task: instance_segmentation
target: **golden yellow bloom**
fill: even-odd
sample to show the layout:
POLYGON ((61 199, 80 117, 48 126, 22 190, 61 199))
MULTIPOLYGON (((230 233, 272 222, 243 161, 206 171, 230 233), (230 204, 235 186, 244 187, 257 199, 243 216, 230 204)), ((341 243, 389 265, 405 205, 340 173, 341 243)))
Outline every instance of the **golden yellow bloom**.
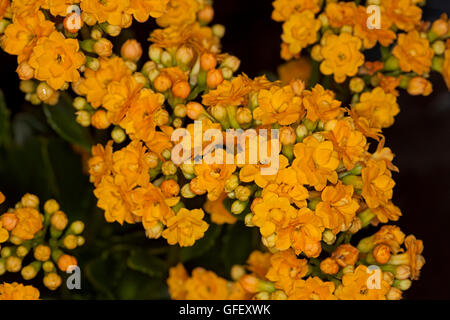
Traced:
POLYGON ((250 82, 248 78, 244 76, 238 76, 231 81, 225 80, 215 89, 208 92, 207 94, 203 95, 202 103, 207 106, 214 106, 218 105, 229 106, 236 106, 243 105, 245 101, 246 97, 251 90, 250 82))
POLYGON ((323 273, 333 275, 339 272, 339 266, 336 261, 332 258, 329 257, 329 258, 324 259, 320 264, 320 269, 323 273))
POLYGON ((267 279, 275 283, 275 287, 283 290, 287 292, 291 291, 294 285, 295 280, 298 280, 302 278, 307 274, 308 270, 308 265, 306 259, 298 259, 296 255, 292 249, 287 250, 278 252, 273 255, 270 260, 271 262, 271 266, 266 275, 267 279))
POLYGON ((77 4, 81 1, 79 0, 45 0, 45 4, 42 7, 45 9, 49 9, 51 14, 55 16, 59 15, 60 16, 65 16, 73 11, 69 10, 68 10, 72 4, 77 4))
POLYGON ((142 23, 148 20, 150 16, 154 18, 158 18, 162 16, 166 10, 169 0, 130 0, 129 12, 133 15, 136 20, 142 23))
POLYGON ((381 73, 377 73, 377 77, 379 80, 379 86, 383 89, 385 93, 390 93, 396 96, 400 95, 396 89, 399 85, 401 81, 401 77, 387 76, 386 76, 381 73))
POLYGON ((10 6, 11 4, 9 0, 0 0, 0 19, 3 19, 6 13, 10 10, 10 6))
POLYGON ((396 38, 395 32, 390 29, 392 22, 388 19, 383 11, 381 12, 380 21, 380 28, 369 29, 367 26, 367 22, 369 18, 365 6, 359 6, 355 13, 357 18, 353 17, 351 18, 356 20, 354 27, 354 35, 358 37, 363 41, 363 45, 365 49, 369 49, 375 46, 377 42, 384 46, 389 46, 396 38))
POLYGON ((326 4, 325 13, 331 26, 336 28, 340 28, 346 25, 353 25, 354 23, 357 10, 356 6, 354 2, 331 2, 326 4))
POLYGON ((226 280, 216 275, 214 272, 208 271, 202 268, 197 268, 192 271, 192 276, 186 281, 185 286, 187 292, 186 296, 186 300, 222 300, 227 299, 228 295, 228 288, 226 280))
POLYGON ((444 57, 443 69, 442 74, 446 84, 450 91, 450 49, 446 49, 448 50, 445 50, 444 57))
POLYGON ((268 271, 271 265, 270 258, 271 258, 271 254, 255 250, 255 251, 252 252, 247 260, 247 269, 256 275, 261 278, 264 278, 268 271))
POLYGON ((324 58, 320 66, 320 71, 327 76, 333 74, 336 82, 340 83, 346 80, 346 76, 353 76, 357 74, 358 69, 364 62, 364 55, 359 51, 361 47, 361 40, 347 33, 341 33, 339 36, 332 34, 326 37, 326 44, 321 48, 321 53, 324 58))
POLYGON ((157 24, 163 27, 193 23, 196 19, 196 14, 200 9, 200 5, 199 1, 195 0, 169 0, 169 3, 167 5, 167 9, 162 16, 157 18, 157 24))
POLYGON ((288 299, 291 300, 336 300, 336 298, 333 294, 335 290, 335 286, 333 282, 329 281, 323 281, 318 277, 309 277, 305 280, 296 280, 292 291, 288 293, 288 299))
POLYGON ((113 57, 111 58, 100 58, 100 68, 96 71, 91 70, 93 69, 86 68, 84 75, 78 88, 81 94, 86 95, 87 100, 94 108, 98 108, 102 104, 104 96, 107 94, 107 87, 109 83, 113 81, 117 82, 126 76, 131 75, 131 71, 120 57, 113 57))
POLYGON ((125 181, 129 185, 135 185, 146 186, 149 182, 150 178, 149 177, 148 171, 150 167, 148 161, 148 150, 140 141, 133 141, 125 147, 113 153, 112 157, 113 161, 113 170, 115 174, 115 180, 118 182, 125 181))
POLYGON ((14 18, 27 16, 31 16, 36 15, 40 8, 44 5, 46 0, 14 0, 11 4, 11 9, 14 18))
POLYGON ((4 51, 10 54, 18 56, 18 63, 28 60, 37 42, 40 38, 49 36, 55 29, 53 22, 46 20, 44 15, 41 11, 36 14, 29 16, 17 17, 12 24, 8 25, 4 35, 1 39, 1 44, 4 51))
POLYGON ((319 0, 275 0, 272 4, 274 8, 272 15, 272 19, 276 21, 284 21, 288 20, 290 16, 297 12, 300 13, 300 12, 309 11, 313 13, 317 13, 320 9, 319 4, 319 0))
POLYGON ((386 17, 394 23, 398 28, 403 30, 408 31, 412 30, 420 22, 422 11, 416 4, 415 0, 401 0, 395 1, 385 0, 381 0, 381 5, 384 10, 386 17))
POLYGON ((225 207, 223 204, 224 199, 228 197, 225 192, 216 200, 212 201, 207 199, 203 207, 206 212, 211 215, 211 221, 217 224, 222 224, 226 223, 230 224, 234 224, 237 220, 225 207))
POLYGON ((323 200, 316 205, 316 215, 322 218, 324 227, 332 230, 336 234, 340 231, 342 227, 348 228, 356 214, 356 211, 359 207, 358 202, 353 198, 353 186, 350 185, 346 186, 339 182, 334 186, 327 186, 322 192, 321 199, 323 200))
POLYGON ((332 255, 332 258, 342 267, 351 266, 355 265, 358 259, 359 254, 359 250, 351 245, 352 244, 340 244, 335 250, 332 255))
POLYGON ((82 0, 81 3, 81 8, 82 16, 86 15, 95 20, 96 22, 101 23, 106 22, 110 24, 115 26, 119 26, 124 28, 128 27, 131 23, 131 19, 126 12, 130 5, 130 0, 82 0))
POLYGON ((414 235, 410 235, 405 238, 405 246, 407 250, 406 253, 409 258, 409 264, 411 272, 410 278, 413 280, 419 280, 420 270, 424 263, 424 260, 421 254, 424 248, 422 240, 417 240, 414 235))
POLYGON ((332 141, 320 141, 314 136, 309 136, 302 141, 302 143, 297 143, 294 148, 295 158, 293 162, 292 167, 296 170, 299 182, 305 184, 312 186, 319 191, 323 189, 327 185, 327 181, 333 183, 337 183, 337 174, 335 170, 339 164, 338 154, 334 149, 332 141))
POLYGON ((348 170, 351 170, 358 161, 362 160, 367 148, 366 143, 366 139, 360 131, 356 130, 352 121, 351 118, 345 118, 342 120, 332 120, 326 123, 325 128, 327 131, 324 135, 327 139, 333 142, 334 147, 337 151, 340 159, 342 159, 343 163, 348 170))
POLYGON ((186 299, 186 293, 185 284, 189 277, 183 265, 180 263, 175 266, 169 269, 169 276, 167 282, 171 299, 182 300, 186 299))
POLYGON ((341 102, 335 99, 335 94, 331 90, 325 89, 319 84, 317 84, 310 90, 305 90, 303 94, 303 104, 306 110, 306 118, 312 121, 323 120, 321 121, 326 121, 334 119, 342 113, 341 102))
POLYGON ((296 55, 300 54, 301 50, 311 44, 315 43, 317 40, 317 33, 321 26, 320 20, 315 19, 314 14, 310 11, 304 11, 300 13, 296 13, 290 16, 288 20, 283 24, 283 33, 281 37, 283 41, 289 45, 289 50, 291 55, 296 55))
POLYGON ((197 209, 189 210, 185 208, 181 208, 176 215, 168 219, 167 224, 167 229, 163 230, 162 236, 167 239, 168 243, 172 245, 178 243, 181 247, 188 246, 192 246, 196 240, 201 239, 209 226, 204 220, 203 222, 204 213, 202 209, 197 209))
POLYGON ((337 288, 335 293, 336 297, 342 300, 386 300, 386 295, 390 288, 390 286, 381 276, 380 282, 380 286, 381 287, 377 288, 374 282, 373 286, 369 285, 372 284, 368 278, 372 275, 373 271, 371 272, 365 265, 360 265, 353 272, 349 273, 343 275, 342 280, 342 284, 337 288))
POLYGON ((33 238, 36 233, 42 229, 43 225, 41 216, 37 210, 33 208, 23 208, 19 208, 14 211, 14 213, 18 219, 18 221, 14 228, 11 232, 11 236, 12 235, 24 240, 29 240, 33 238))
POLYGON ((391 250, 394 254, 401 250, 400 247, 403 243, 405 238, 405 234, 401 230, 399 227, 391 225, 386 225, 381 227, 379 231, 376 232, 373 236, 373 246, 381 244, 385 244, 389 246, 391 250))
POLYGON ((99 184, 103 177, 108 175, 111 173, 112 165, 112 160, 113 148, 112 150, 113 141, 110 139, 104 148, 101 144, 92 147, 92 157, 88 161, 89 171, 90 177, 90 181, 96 186, 99 184))
POLYGON ((421 37, 417 31, 412 31, 407 34, 399 34, 398 41, 392 52, 395 57, 399 60, 399 64, 402 71, 408 72, 412 71, 420 75, 429 72, 434 54, 434 52, 430 45, 428 40, 421 37))
POLYGON ((391 126, 394 122, 394 118, 400 111, 396 98, 393 94, 385 93, 383 89, 378 87, 369 92, 366 92, 361 95, 360 100, 354 107, 355 112, 360 116, 364 117, 368 120, 371 127, 380 128, 385 128, 391 126))
POLYGON ((387 168, 385 162, 381 160, 377 161, 373 160, 369 160, 366 165, 366 167, 362 169, 362 175, 363 187, 362 194, 369 208, 376 208, 382 205, 386 205, 388 201, 392 198, 393 192, 393 188, 395 184, 391 176, 392 176, 391 172, 387 168))
POLYGON ((40 296, 39 290, 30 285, 25 286, 16 282, 12 283, 6 283, 0 284, 0 300, 39 300, 39 294, 40 296))
POLYGON ((393 221, 397 221, 402 214, 401 215, 401 210, 390 201, 385 205, 383 205, 376 208, 373 208, 372 211, 376 216, 378 220, 382 223, 386 223, 390 220, 393 221))
POLYGON ((59 89, 63 86, 65 82, 76 82, 80 77, 78 70, 85 62, 86 58, 79 50, 79 45, 77 40, 73 39, 66 39, 59 31, 54 31, 47 37, 41 37, 37 42, 29 61, 29 63, 35 70, 35 76, 37 80, 46 81, 54 90, 59 89))

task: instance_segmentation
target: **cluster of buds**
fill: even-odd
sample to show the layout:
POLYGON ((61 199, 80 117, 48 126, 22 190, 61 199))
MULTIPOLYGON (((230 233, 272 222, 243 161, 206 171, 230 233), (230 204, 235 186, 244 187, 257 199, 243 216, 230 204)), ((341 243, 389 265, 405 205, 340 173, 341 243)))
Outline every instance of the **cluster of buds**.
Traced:
POLYGON ((0 276, 7 272, 20 274, 25 281, 37 278, 42 269, 43 283, 49 290, 56 290, 62 283, 61 273, 66 272, 78 264, 75 256, 65 253, 83 245, 85 241, 84 237, 81 235, 84 229, 84 223, 80 221, 75 221, 70 224, 66 214, 61 210, 57 201, 53 199, 47 200, 44 204, 42 214, 39 208, 39 199, 35 195, 25 194, 19 202, 0 216, 0 276))

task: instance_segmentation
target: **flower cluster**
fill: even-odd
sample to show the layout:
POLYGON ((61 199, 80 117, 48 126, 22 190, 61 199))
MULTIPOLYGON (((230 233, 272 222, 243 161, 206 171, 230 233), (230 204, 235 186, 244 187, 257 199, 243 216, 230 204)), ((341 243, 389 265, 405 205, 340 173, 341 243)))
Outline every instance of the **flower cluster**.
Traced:
MULTIPOLYGON (((39 199, 35 195, 25 194, 15 207, 0 215, 0 243, 1 247, 0 268, 0 276, 7 272, 20 274, 25 281, 33 279, 43 270, 43 283, 49 290, 56 290, 62 283, 62 277, 58 274, 58 270, 62 273, 78 265, 75 257, 66 253, 67 250, 73 250, 84 244, 85 240, 81 235, 84 229, 84 223, 80 221, 74 221, 70 225, 66 214, 60 208, 58 202, 53 199, 46 201, 43 206, 44 214, 39 211, 39 199), (24 267, 23 262, 28 262, 24 267)), ((15 283, 10 284, 5 283, 0 286, 0 300, 19 299, 38 299, 39 291, 33 287, 15 283)), ((4 202, 4 196, 0 192, 0 203, 4 202)))
POLYGON ((410 95, 429 95, 432 91, 432 83, 428 80, 431 70, 441 73, 449 86, 449 43, 445 41, 450 36, 448 19, 445 14, 432 23, 421 21, 422 11, 419 5, 421 1, 403 0, 399 1, 379 0, 367 0, 364 5, 353 2, 338 1, 290 0, 274 0, 272 18, 283 23, 281 55, 285 60, 292 60, 285 68, 306 78, 309 77, 307 64, 301 61, 307 55, 317 64, 321 74, 332 77, 337 84, 346 83, 352 92, 351 107, 353 111, 367 118, 369 114, 378 114, 379 120, 370 119, 385 128, 393 124, 393 118, 399 111, 396 101, 398 94, 398 88, 407 90, 410 95), (363 52, 373 48, 379 50, 381 58, 376 61, 367 61, 363 52))

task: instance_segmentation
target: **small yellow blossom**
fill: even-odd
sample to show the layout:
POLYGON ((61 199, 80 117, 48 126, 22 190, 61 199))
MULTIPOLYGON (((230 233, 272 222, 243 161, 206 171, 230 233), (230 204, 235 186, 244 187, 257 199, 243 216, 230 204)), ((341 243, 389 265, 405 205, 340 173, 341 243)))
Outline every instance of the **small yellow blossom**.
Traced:
POLYGON ((163 231, 162 236, 167 239, 168 243, 173 245, 177 243, 181 246, 192 246, 196 240, 201 239, 209 226, 204 220, 203 222, 204 213, 202 209, 196 209, 190 210, 183 208, 181 208, 176 215, 168 219, 167 224, 167 229, 163 231))
POLYGON ((402 71, 408 72, 412 71, 420 75, 429 72, 434 54, 434 52, 430 45, 428 40, 421 37, 417 31, 412 31, 407 34, 400 34, 398 39, 397 46, 395 46, 392 52, 395 57, 399 60, 399 64, 402 71))

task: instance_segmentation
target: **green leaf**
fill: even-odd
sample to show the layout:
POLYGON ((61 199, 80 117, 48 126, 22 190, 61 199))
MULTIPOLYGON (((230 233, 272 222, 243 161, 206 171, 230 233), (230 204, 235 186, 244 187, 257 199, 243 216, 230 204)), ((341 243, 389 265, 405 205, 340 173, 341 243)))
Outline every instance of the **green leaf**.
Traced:
POLYGON ((182 248, 180 251, 180 261, 185 262, 195 258, 201 256, 211 248, 213 247, 216 241, 219 236, 223 226, 213 224, 212 223, 202 239, 197 240, 193 246, 189 247, 182 248))
POLYGON ((75 121, 75 111, 71 104, 70 98, 65 95, 62 95, 58 104, 54 106, 44 105, 43 109, 49 124, 62 138, 71 143, 78 145, 88 151, 90 150, 92 144, 88 129, 81 126, 75 121))
POLYGON ((127 260, 127 264, 130 269, 141 272, 151 277, 165 278, 167 274, 168 266, 164 261, 159 258, 148 253, 143 250, 133 250, 127 260))
POLYGON ((9 141, 11 140, 10 123, 10 112, 6 105, 3 92, 0 89, 0 146, 4 145, 5 144, 9 141))

